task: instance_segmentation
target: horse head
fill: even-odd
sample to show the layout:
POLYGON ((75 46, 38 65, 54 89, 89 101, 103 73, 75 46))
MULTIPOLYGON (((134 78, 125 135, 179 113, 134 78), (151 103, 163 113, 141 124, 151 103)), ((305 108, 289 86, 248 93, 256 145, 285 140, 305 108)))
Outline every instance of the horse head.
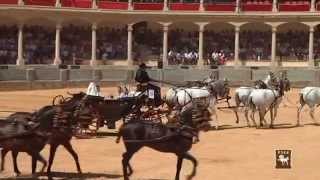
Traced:
POLYGON ((225 98, 229 96, 230 90, 230 89, 229 85, 228 80, 219 80, 209 83, 207 87, 211 94, 217 97, 225 98))

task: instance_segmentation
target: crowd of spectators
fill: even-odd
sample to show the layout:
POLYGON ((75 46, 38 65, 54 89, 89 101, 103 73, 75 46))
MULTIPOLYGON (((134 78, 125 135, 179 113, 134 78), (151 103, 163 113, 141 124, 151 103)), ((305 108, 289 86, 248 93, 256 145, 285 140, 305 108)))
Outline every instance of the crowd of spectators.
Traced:
POLYGON ((40 26, 25 26, 23 30, 24 32, 23 36, 24 52, 23 50, 24 54, 25 63, 28 64, 51 64, 54 57, 55 41, 55 29, 53 28, 47 28, 40 26))
POLYGON ((91 41, 92 43, 91 36, 91 26, 85 26, 81 27, 79 26, 70 25, 63 27, 63 28, 61 32, 61 46, 60 50, 61 54, 61 59, 63 64, 76 64, 82 60, 87 60, 91 58, 91 41))
POLYGON ((277 55, 279 56, 280 60, 280 61, 287 60, 292 60, 296 59, 301 61, 303 60, 307 60, 308 56, 309 38, 309 31, 295 31, 289 30, 291 31, 277 33, 277 55))
POLYGON ((17 55, 17 27, 15 26, 0 26, 0 64, 14 64, 16 63, 17 55))
MULTIPOLYGON (((26 64, 51 64, 54 58, 55 40, 55 29, 46 27, 36 26, 25 26, 23 30, 23 44, 24 46, 23 51, 26 64)), ((61 58, 64 64, 74 64, 78 60, 91 60, 91 48, 92 36, 91 27, 82 27, 69 25, 63 28, 61 35, 61 58)), ((168 56, 169 64, 197 64, 198 56, 198 31, 193 31, 189 32, 182 29, 171 29, 168 34, 168 56)), ((204 43, 203 58, 207 60, 207 64, 223 64, 228 60, 234 59, 234 30, 216 31, 208 30, 204 32, 204 43)), ((115 59, 126 59, 127 55, 127 28, 118 28, 100 27, 97 31, 97 59, 105 61, 115 59)), ((251 60, 262 61, 271 59, 271 31, 256 31, 246 30, 240 32, 240 43, 239 56, 240 60, 251 60)), ((290 31, 277 33, 277 55, 281 61, 302 60, 307 60, 308 56, 309 36, 309 31, 290 31)), ((145 29, 141 31, 134 32, 133 37, 133 56, 136 61, 144 56, 146 51, 150 51, 150 54, 156 56, 160 59, 162 51, 162 28, 157 30, 145 29)), ((15 64, 17 57, 18 30, 16 26, 0 26, 0 64, 15 64)), ((320 28, 316 26, 314 41, 314 55, 316 59, 320 59, 320 28)))
POLYGON ((271 49, 271 38, 272 36, 271 31, 256 31, 246 30, 240 32, 240 49, 239 56, 240 60, 255 60, 257 61, 266 60, 270 59, 271 49))
POLYGON ((125 28, 116 28, 102 27, 104 28, 99 28, 97 32, 97 59, 101 59, 101 60, 105 61, 113 59, 126 59, 127 53, 127 29, 125 28))

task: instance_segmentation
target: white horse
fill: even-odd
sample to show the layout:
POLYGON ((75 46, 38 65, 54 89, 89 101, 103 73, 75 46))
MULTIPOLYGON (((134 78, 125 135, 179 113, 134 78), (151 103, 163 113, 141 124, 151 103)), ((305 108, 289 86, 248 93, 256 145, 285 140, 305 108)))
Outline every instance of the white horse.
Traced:
POLYGON ((171 109, 175 107, 181 109, 181 112, 187 109, 192 106, 200 106, 204 108, 207 108, 211 114, 214 114, 216 119, 216 123, 215 128, 217 129, 219 124, 218 121, 216 110, 217 97, 221 97, 223 98, 227 97, 229 93, 229 89, 227 86, 226 82, 221 80, 217 80, 219 81, 212 82, 207 86, 202 87, 182 88, 171 88, 167 91, 164 99, 166 103, 169 107, 171 109))
POLYGON ((256 110, 259 110, 260 126, 263 126, 262 121, 266 122, 264 118, 266 113, 270 110, 270 117, 271 119, 270 128, 273 128, 273 124, 275 119, 277 115, 277 110, 284 94, 285 81, 276 81, 278 82, 274 83, 276 89, 254 89, 250 94, 248 98, 248 105, 245 110, 245 115, 248 122, 248 115, 249 107, 252 111, 251 118, 255 126, 257 127, 257 125, 255 122, 254 115, 256 110))
POLYGON ((300 124, 300 113, 302 109, 306 104, 308 105, 310 109, 309 113, 313 121, 318 125, 319 125, 319 122, 316 121, 314 117, 314 113, 316 106, 318 106, 320 103, 320 88, 318 87, 306 87, 302 89, 299 94, 300 98, 300 106, 298 107, 297 114, 297 126, 301 125, 300 124))
MULTIPOLYGON (((238 109, 242 103, 244 107, 247 107, 249 102, 248 103, 249 96, 252 92, 253 90, 258 89, 263 89, 272 87, 272 84, 274 84, 275 78, 272 77, 271 73, 269 73, 265 79, 263 81, 261 80, 256 81, 254 87, 240 87, 235 90, 235 101, 236 105, 235 109, 236 119, 236 123, 239 123, 238 109)), ((248 127, 251 127, 250 121, 246 118, 248 127)))

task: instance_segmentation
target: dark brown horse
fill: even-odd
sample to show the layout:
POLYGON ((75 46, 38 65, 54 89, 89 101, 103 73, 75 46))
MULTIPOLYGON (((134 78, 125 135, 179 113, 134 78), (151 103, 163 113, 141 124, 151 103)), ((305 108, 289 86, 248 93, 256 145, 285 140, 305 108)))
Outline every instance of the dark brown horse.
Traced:
POLYGON ((137 119, 131 121, 127 123, 122 126, 119 133, 119 137, 123 136, 123 140, 126 150, 123 154, 122 164, 123 168, 124 179, 128 180, 133 171, 129 162, 133 155, 137 152, 143 147, 149 147, 153 149, 161 152, 172 153, 176 154, 177 158, 177 169, 176 173, 175 180, 179 180, 179 176, 182 164, 183 159, 187 159, 191 161, 194 166, 190 178, 196 175, 196 168, 198 164, 196 159, 188 152, 192 147, 194 137, 197 137, 198 132, 201 130, 208 130, 210 127, 209 118, 196 118, 192 116, 200 112, 190 109, 183 113, 180 117, 181 126, 173 127, 169 127, 160 123, 152 123, 144 121, 137 116, 137 119))
MULTIPOLYGON (((63 99, 65 100, 60 102, 63 104, 56 106, 46 106, 37 111, 33 113, 23 112, 18 112, 11 115, 7 118, 10 121, 16 121, 28 123, 31 122, 36 124, 37 128, 33 129, 33 133, 41 137, 42 138, 46 137, 46 142, 50 144, 50 148, 49 165, 47 171, 50 175, 52 165, 56 150, 59 145, 63 145, 67 150, 73 157, 76 163, 78 172, 82 173, 81 172, 78 156, 75 151, 74 151, 70 142, 73 135, 73 128, 76 124, 78 116, 76 112, 79 105, 82 99, 85 95, 85 93, 78 93, 76 94, 72 94, 71 98, 63 99)), ((11 148, 3 148, 2 153, 2 165, 5 161, 5 156, 9 150, 17 149, 18 144, 12 144, 11 148)), ((34 147, 40 146, 43 144, 37 140, 34 140, 30 145, 33 143, 34 147)), ((12 151, 13 159, 15 160, 17 156, 19 151, 12 151)), ((15 169, 18 169, 15 162, 15 169)), ((34 136, 31 138, 35 138, 34 136)), ((26 141, 26 143, 30 141, 26 141)))
POLYGON ((43 171, 47 163, 45 159, 40 155, 40 151, 44 148, 47 138, 36 133, 32 132, 33 126, 29 124, 28 125, 26 120, 19 121, 17 120, 14 121, 10 120, 0 120, 0 147, 2 148, 1 155, 1 167, 0 171, 4 170, 4 166, 5 162, 4 159, 7 152, 12 151, 14 170, 15 174, 18 175, 20 174, 17 164, 17 156, 19 152, 25 152, 29 154, 32 158, 32 174, 35 174, 37 161, 43 162, 42 172, 43 171))

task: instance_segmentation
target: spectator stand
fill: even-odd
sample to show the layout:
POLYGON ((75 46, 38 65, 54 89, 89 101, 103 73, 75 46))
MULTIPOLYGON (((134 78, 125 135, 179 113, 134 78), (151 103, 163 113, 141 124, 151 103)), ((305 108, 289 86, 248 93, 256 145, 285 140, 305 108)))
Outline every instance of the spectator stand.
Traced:
POLYGON ((169 29, 169 33, 168 37, 169 41, 168 46, 168 63, 171 65, 183 64, 186 65, 196 65, 198 60, 198 42, 199 28, 200 27, 195 24, 187 23, 183 22, 179 22, 179 23, 172 24, 169 29))
POLYGON ((278 27, 277 36, 277 51, 278 49, 277 56, 278 56, 280 61, 305 61, 308 59, 309 33, 309 27, 301 23, 285 23, 287 24, 283 24, 278 27))
POLYGON ((265 24, 261 23, 249 23, 242 26, 241 25, 240 32, 240 49, 239 56, 240 60, 245 61, 245 60, 250 61, 257 61, 259 62, 266 61, 270 62, 271 58, 271 40, 272 36, 271 31, 272 30, 270 25, 265 24))
POLYGON ((232 61, 234 57, 234 42, 235 37, 234 26, 230 24, 226 23, 215 23, 205 26, 204 37, 204 59, 206 64, 215 65, 222 65, 226 63, 228 61, 232 61))
MULTIPOLYGON (((55 40, 55 30, 54 26, 47 25, 30 22, 27 26, 24 27, 23 31, 24 35, 23 37, 24 55, 25 63, 28 64, 52 64, 54 58, 55 40)), ((41 21, 44 22, 46 21, 41 21)))
POLYGON ((6 21, 5 19, 0 25, 0 64, 16 64, 17 56, 17 42, 18 42, 17 38, 18 28, 16 25, 12 24, 13 20, 11 23, 5 23, 6 21))
POLYGON ((207 11, 225 11, 234 12, 236 7, 236 1, 234 0, 227 0, 223 1, 219 0, 221 1, 213 0, 207 0, 207 1, 205 0, 204 3, 204 9, 207 11))
POLYGON ((0 3, 2 5, 17 5, 18 4, 18 0, 1 0, 0 3))
POLYGON ((149 10, 156 11, 163 10, 164 4, 163 0, 134 0, 133 5, 133 9, 136 10, 149 10))
POLYGON ((280 0, 278 5, 279 7, 279 11, 310 11, 311 3, 310 5, 311 1, 309 0, 280 0))
POLYGON ((244 11, 272 11, 272 5, 273 7, 272 0, 243 0, 241 3, 241 10, 244 11))
POLYGON ((158 23, 150 22, 143 21, 143 22, 136 23, 133 27, 134 31, 133 32, 133 58, 134 62, 138 64, 139 62, 146 61, 158 61, 162 52, 163 35, 162 34, 162 25, 158 23))
POLYGON ((111 0, 100 0, 97 2, 98 8, 103 9, 108 9, 113 10, 111 9, 127 10, 128 8, 128 1, 123 1, 119 0, 121 1, 111 0))
POLYGON ((92 41, 91 32, 92 29, 91 26, 84 22, 80 22, 78 21, 79 24, 69 24, 66 22, 63 26, 61 33, 61 44, 60 53, 61 59, 63 64, 70 65, 77 63, 75 64, 89 64, 89 62, 91 58, 91 45, 92 41))
POLYGON ((127 29, 126 24, 124 24, 117 22, 103 22, 99 24, 97 31, 97 50, 96 52, 97 56, 97 60, 99 60, 101 65, 102 64, 111 64, 112 61, 117 60, 126 60, 127 56, 127 29))

